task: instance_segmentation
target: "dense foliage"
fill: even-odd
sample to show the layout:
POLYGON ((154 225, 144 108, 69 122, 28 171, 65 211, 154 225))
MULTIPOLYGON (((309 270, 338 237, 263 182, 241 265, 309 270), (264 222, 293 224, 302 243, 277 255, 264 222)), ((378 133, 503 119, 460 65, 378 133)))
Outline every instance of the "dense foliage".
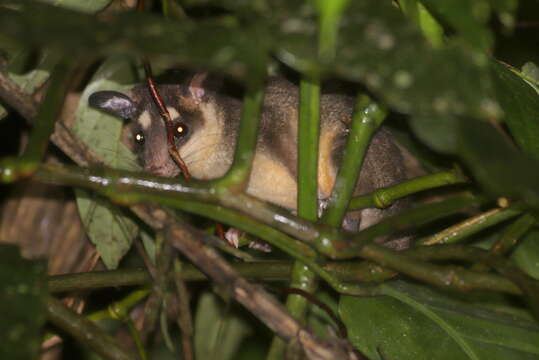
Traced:
MULTIPOLYGON (((185 357, 226 359, 334 358, 343 343, 335 340, 341 321, 348 331, 346 340, 369 359, 539 359, 539 241, 535 215, 539 207, 539 70, 534 64, 538 56, 519 27, 539 6, 514 0, 401 1, 333 0, 177 0, 148 1, 142 12, 131 1, 5 1, 0 4, 0 96, 2 127, 11 139, 29 139, 20 156, 10 147, 0 165, 0 178, 8 184, 30 178, 39 182, 72 186, 85 232, 102 260, 103 272, 47 278, 42 261, 22 259, 12 247, 0 246, 0 330, 9 336, 0 347, 0 359, 36 358, 40 342, 48 343, 57 332, 66 344, 65 358, 95 352, 105 359, 126 359, 136 352, 140 358, 163 359, 185 357), (316 160, 317 133, 300 126, 300 144, 316 144, 300 152, 298 215, 265 205, 237 191, 248 175, 254 147, 263 82, 269 74, 285 74, 302 84, 302 116, 315 128, 321 83, 335 80, 359 94, 356 122, 385 121, 401 143, 429 175, 355 199, 330 202, 326 213, 317 221, 316 160), (232 170, 222 181, 203 183, 158 179, 138 174, 136 158, 122 142, 122 122, 87 106, 88 95, 100 89, 124 91, 145 78, 142 61, 149 61, 158 77, 171 71, 210 71, 244 88, 244 109, 237 153, 232 170), (252 301, 269 296, 263 288, 249 288, 230 270, 270 288, 300 322, 297 329, 309 329, 335 346, 317 358, 310 346, 271 321, 288 318, 272 308, 251 307, 240 292, 252 291, 252 301), (382 206, 414 193, 415 206, 355 235, 337 228, 346 209, 382 206), (208 218, 246 231, 248 240, 257 237, 273 245, 273 254, 231 250, 216 244, 220 254, 197 250, 216 240, 206 234, 216 227, 208 218), (372 243, 375 239, 403 230, 415 235, 415 246, 400 253, 372 243), (50 294, 67 294, 100 288, 83 296, 87 305, 80 315, 70 312, 50 294), (180 210, 182 215, 166 213, 165 226, 138 205, 149 203, 180 210), (285 300, 286 286, 300 288, 333 309, 338 319, 332 318, 307 296, 289 295, 285 300), (177 242, 179 232, 199 245, 186 249, 177 242), (200 268, 217 285, 213 286, 190 263, 200 268), (28 122, 31 133, 13 123, 28 122), (70 161, 90 169, 69 166, 70 161)), ((362 157, 361 128, 352 128, 348 152, 362 157)), ((346 184, 354 184, 358 174, 344 169, 334 199, 342 198, 346 184)), ((21 238, 6 238, 2 231, 0 241, 23 245, 21 238)), ((0 227, 25 226, 1 222, 0 227)), ((2 196, 6 203, 16 195, 2 196)), ((15 193, 11 184, 2 189, 15 193)))

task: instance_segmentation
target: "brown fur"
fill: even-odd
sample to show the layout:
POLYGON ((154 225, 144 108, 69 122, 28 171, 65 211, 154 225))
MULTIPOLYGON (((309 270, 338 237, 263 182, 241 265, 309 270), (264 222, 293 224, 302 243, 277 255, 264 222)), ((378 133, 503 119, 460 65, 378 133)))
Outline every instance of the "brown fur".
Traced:
MULTIPOLYGON (((265 94, 255 157, 247 190, 249 194, 292 210, 296 209, 297 144, 299 89, 285 79, 275 78, 268 82, 265 94)), ((190 84, 160 86, 159 90, 166 106, 177 110, 177 120, 188 126, 190 133, 185 139, 177 141, 176 145, 192 176, 199 179, 214 179, 224 175, 232 163, 240 117, 241 103, 234 98, 205 89, 200 102, 189 100, 190 84)), ((346 121, 352 117, 354 99, 338 94, 321 94, 321 133, 319 151, 319 199, 326 199, 331 193, 341 158, 347 131, 346 121)), ((145 143, 137 150, 145 170, 160 176, 173 177, 180 172, 167 152, 165 126, 144 84, 133 88, 129 96, 136 109, 132 118, 135 132, 144 131, 145 143), (145 111, 150 117, 152 122, 137 120, 145 111)), ((365 159, 356 190, 355 195, 368 193, 378 188, 392 185, 399 182, 405 178, 403 162, 400 152, 388 130, 381 129, 373 138, 365 159)), ((398 203, 386 210, 369 209, 349 214, 345 223, 345 228, 352 230, 376 223, 383 217, 395 211, 402 205, 398 203)))

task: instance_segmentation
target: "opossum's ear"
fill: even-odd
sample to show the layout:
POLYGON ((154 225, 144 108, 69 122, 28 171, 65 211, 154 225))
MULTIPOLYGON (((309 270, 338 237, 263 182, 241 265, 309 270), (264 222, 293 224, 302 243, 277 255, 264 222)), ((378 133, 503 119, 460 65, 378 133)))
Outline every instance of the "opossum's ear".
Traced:
POLYGON ((90 95, 88 101, 90 106, 95 108, 100 109, 108 113, 127 119, 131 118, 134 114, 136 110, 135 104, 133 102, 128 96, 122 93, 115 91, 100 91, 94 93, 90 95))
POLYGON ((187 83, 187 84, 182 87, 182 91, 180 95, 180 105, 189 109, 193 109, 202 103, 206 94, 204 83, 209 73, 204 72, 195 74, 187 83))

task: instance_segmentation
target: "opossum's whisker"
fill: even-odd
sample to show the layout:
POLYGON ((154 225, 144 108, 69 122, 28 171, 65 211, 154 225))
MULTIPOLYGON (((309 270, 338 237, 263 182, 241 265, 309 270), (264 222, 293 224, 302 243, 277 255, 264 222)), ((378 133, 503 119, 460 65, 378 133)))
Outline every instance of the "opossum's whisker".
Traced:
POLYGON ((217 141, 209 144, 206 144, 205 146, 192 149, 185 149, 187 150, 185 154, 181 155, 185 162, 186 161, 191 157, 196 155, 200 153, 209 148, 213 147, 221 142, 217 141))

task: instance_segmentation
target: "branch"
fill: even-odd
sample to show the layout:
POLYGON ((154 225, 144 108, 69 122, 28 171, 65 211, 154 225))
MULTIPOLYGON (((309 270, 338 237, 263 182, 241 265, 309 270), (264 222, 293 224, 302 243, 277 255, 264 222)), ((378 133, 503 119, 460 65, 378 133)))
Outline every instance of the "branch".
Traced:
POLYGON ((347 211, 351 205, 350 200, 356 188, 357 182, 371 139, 384 120, 387 114, 387 110, 375 103, 366 94, 358 97, 355 111, 350 128, 342 162, 335 182, 334 189, 329 199, 328 206, 321 219, 325 224, 336 227, 340 227, 347 211))
POLYGON ((466 183, 467 180, 458 169, 446 171, 421 176, 390 187, 377 189, 372 193, 353 198, 350 202, 348 210, 358 210, 370 207, 385 208, 390 206, 398 199, 418 192, 449 185, 466 183))
POLYGON ((32 96, 23 91, 19 86, 10 79, 7 73, 0 71, 0 98, 11 107, 30 123, 37 114, 37 104, 32 96))
POLYGON ((186 224, 182 226, 172 224, 166 228, 167 239, 172 245, 183 253, 219 285, 228 290, 237 301, 254 314, 271 329, 282 338, 287 341, 296 340, 302 347, 304 352, 317 359, 355 359, 356 357, 350 344, 338 339, 321 340, 316 337, 313 333, 302 326, 293 318, 279 302, 260 288, 251 284, 241 277, 211 248, 204 245, 204 239, 205 235, 186 224))
POLYGON ((87 345, 99 355, 106 359, 117 360, 126 360, 135 359, 134 355, 127 352, 118 346, 116 340, 111 337, 93 323, 67 307, 58 300, 50 296, 47 303, 47 317, 54 325, 70 334, 82 343, 87 345))
POLYGON ((496 208, 475 216, 469 218, 461 222, 449 227, 438 233, 423 239, 419 239, 417 242, 418 245, 428 245, 454 243, 462 240, 480 231, 488 228, 496 224, 518 215, 522 213, 522 209, 521 210, 518 205, 505 208, 496 208))
MULTIPOLYGON (((48 281, 48 289, 50 293, 58 293, 84 291, 109 287, 148 285, 152 283, 152 278, 148 270, 143 268, 127 269, 89 272, 49 276, 48 281)), ((393 278, 397 273, 381 267, 373 263, 356 261, 340 262, 328 262, 323 265, 323 269, 341 281, 346 282, 379 282, 393 278)), ((229 264, 233 269, 243 277, 250 280, 270 282, 277 281, 289 281, 292 271, 293 263, 289 261, 264 261, 245 263, 240 262, 229 264)), ((207 281, 208 277, 194 266, 189 264, 182 264, 181 279, 186 282, 201 281, 207 281)))
POLYGON ((520 237, 522 237, 533 225, 537 223, 537 219, 529 213, 526 213, 522 215, 509 226, 507 228, 501 235, 497 241, 492 245, 491 251, 496 254, 504 254, 514 247, 520 237))
POLYGON ((513 267, 504 267, 508 264, 498 258, 494 264, 489 252, 476 248, 452 245, 445 248, 421 247, 408 250, 403 253, 374 244, 368 244, 362 248, 361 255, 365 258, 421 281, 442 288, 463 291, 480 290, 499 291, 514 294, 526 293, 526 288, 503 277, 485 273, 473 271, 457 266, 450 266, 434 265, 420 260, 439 260, 462 259, 472 262, 485 262, 496 267, 504 275, 518 273, 518 279, 525 281, 526 285, 533 284, 528 288, 539 288, 538 282, 528 277, 513 267))

